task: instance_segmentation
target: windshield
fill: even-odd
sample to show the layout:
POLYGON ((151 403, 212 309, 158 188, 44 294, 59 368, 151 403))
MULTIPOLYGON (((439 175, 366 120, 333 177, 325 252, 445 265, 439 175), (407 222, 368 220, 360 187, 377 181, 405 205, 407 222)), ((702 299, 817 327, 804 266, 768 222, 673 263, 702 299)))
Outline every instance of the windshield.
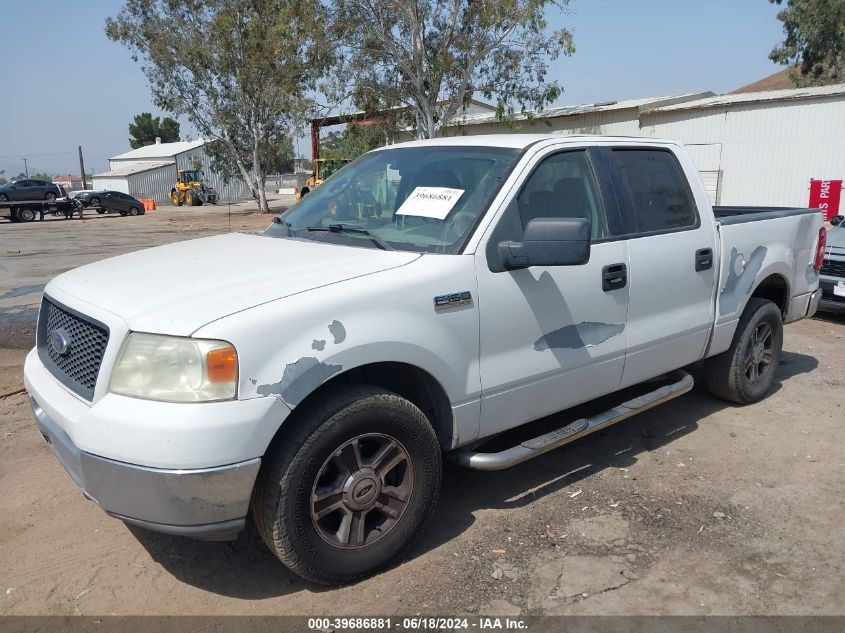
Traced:
POLYGON ((428 147, 392 148, 368 153, 355 160, 304 197, 264 232, 267 236, 297 238, 376 248, 381 244, 397 250, 454 254, 459 252, 469 235, 519 156, 519 149, 491 147, 448 146, 428 147), (342 229, 328 231, 328 226, 342 229))
POLYGON ((192 182, 200 180, 200 172, 196 170, 189 171, 184 171, 184 182, 192 182))

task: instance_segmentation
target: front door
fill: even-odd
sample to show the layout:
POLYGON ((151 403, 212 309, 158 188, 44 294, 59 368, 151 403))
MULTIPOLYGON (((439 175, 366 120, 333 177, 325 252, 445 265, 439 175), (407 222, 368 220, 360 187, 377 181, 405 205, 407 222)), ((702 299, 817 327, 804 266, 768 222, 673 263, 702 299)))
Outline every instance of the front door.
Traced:
POLYGON ((626 353, 626 322, 629 297, 626 275, 628 260, 626 242, 612 240, 620 226, 616 206, 597 181, 592 150, 581 149, 572 151, 552 151, 535 159, 525 183, 509 204, 476 257, 480 318, 480 363, 482 383, 481 436, 486 436, 592 399, 619 387, 626 353), (589 263, 574 266, 542 267, 496 272, 498 242, 520 239, 527 221, 543 217, 584 217, 591 220, 593 239, 589 263))

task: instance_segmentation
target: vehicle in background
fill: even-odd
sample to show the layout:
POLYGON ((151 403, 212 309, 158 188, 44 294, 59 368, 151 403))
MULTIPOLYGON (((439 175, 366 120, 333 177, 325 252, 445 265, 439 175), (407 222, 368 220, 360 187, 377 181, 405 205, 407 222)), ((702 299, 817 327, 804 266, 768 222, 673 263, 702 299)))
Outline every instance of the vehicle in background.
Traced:
POLYGON ((475 470, 506 469, 689 392, 694 379, 682 369, 701 360, 710 392, 738 405, 758 402, 770 392, 781 357, 784 325, 814 315, 820 299, 819 274, 825 250, 825 230, 820 210, 712 206, 695 165, 681 144, 656 139, 512 134, 445 138, 387 146, 361 156, 274 221, 263 234, 234 233, 176 243, 97 262, 55 277, 44 289, 35 347, 26 358, 24 379, 40 434, 87 496, 122 521, 165 533, 211 539, 233 539, 245 526, 249 512, 269 550, 298 575, 321 583, 348 583, 383 567, 400 554, 432 516, 440 490, 443 456, 475 470), (607 395, 590 416, 562 415, 554 429, 523 425, 607 395))
POLYGON ((831 225, 834 226, 838 226, 842 224, 843 220, 845 220, 845 216, 841 215, 835 215, 830 221, 831 225))
POLYGON ((144 205, 136 198, 128 194, 116 191, 103 191, 96 194, 99 201, 98 213, 113 212, 117 212, 121 215, 125 215, 136 216, 145 214, 144 205))
POLYGON ((831 227, 827 234, 827 245, 825 251, 823 263, 820 273, 820 285, 823 295, 819 308, 822 311, 840 314, 845 313, 845 225, 840 224, 831 227))
POLYGON ((331 159, 321 158, 314 161, 314 173, 306 180, 305 185, 296 191, 295 196, 295 201, 298 201, 316 187, 320 185, 333 174, 337 172, 351 162, 351 159, 331 159))
POLYGON ((177 181, 171 191, 170 196, 172 204, 176 206, 181 206, 185 204, 189 206, 200 206, 203 204, 218 204, 218 195, 215 189, 211 187, 204 178, 204 173, 200 170, 178 170, 177 181))
POLYGON ((53 201, 59 198, 65 197, 66 193, 63 187, 55 183, 32 179, 23 179, 10 182, 0 186, 0 202, 21 201, 37 201, 44 200, 53 201))
POLYGON ((82 190, 78 191, 74 191, 69 194, 71 198, 79 200, 82 204, 84 208, 97 208, 101 206, 102 195, 107 192, 104 190, 82 190))

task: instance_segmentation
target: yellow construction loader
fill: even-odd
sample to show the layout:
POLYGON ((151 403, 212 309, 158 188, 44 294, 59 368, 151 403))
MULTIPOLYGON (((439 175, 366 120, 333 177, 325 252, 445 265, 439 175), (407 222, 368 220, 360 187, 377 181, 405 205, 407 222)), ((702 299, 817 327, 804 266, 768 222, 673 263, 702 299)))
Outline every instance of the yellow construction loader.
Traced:
POLYGON ((307 179, 303 187, 297 190, 295 196, 295 201, 299 201, 304 196, 334 173, 338 171, 351 161, 351 159, 331 159, 319 158, 314 161, 314 172, 312 176, 307 179))
POLYGON ((218 196, 216 191, 208 185, 207 181, 203 179, 203 172, 199 170, 178 170, 177 181, 171 191, 170 196, 172 204, 176 206, 181 206, 185 204, 189 206, 198 206, 204 204, 218 204, 218 196))

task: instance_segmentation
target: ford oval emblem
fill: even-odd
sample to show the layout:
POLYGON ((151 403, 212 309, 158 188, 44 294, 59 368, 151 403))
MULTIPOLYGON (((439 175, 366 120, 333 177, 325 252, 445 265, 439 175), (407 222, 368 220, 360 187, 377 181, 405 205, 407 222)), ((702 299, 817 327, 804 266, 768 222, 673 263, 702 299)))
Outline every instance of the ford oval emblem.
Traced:
POLYGON ((60 328, 55 330, 50 333, 49 340, 50 347, 59 355, 64 355, 68 353, 70 349, 71 341, 67 332, 60 328))

